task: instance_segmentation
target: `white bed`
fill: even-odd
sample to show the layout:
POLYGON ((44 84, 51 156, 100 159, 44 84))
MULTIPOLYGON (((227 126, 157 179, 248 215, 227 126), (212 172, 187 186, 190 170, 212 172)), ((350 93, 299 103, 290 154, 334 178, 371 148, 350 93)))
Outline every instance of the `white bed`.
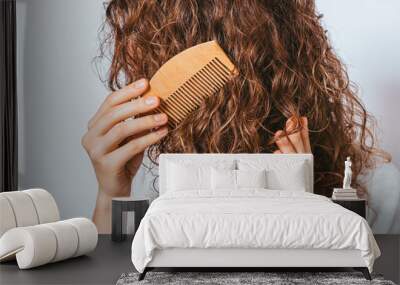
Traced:
POLYGON ((147 270, 156 267, 306 267, 349 267, 360 268, 368 279, 375 259, 379 256, 380 252, 367 223, 362 217, 331 202, 328 198, 313 194, 313 155, 230 154, 167 154, 160 156, 160 197, 154 201, 142 221, 135 235, 132 246, 132 262, 143 278, 147 270), (230 174, 234 175, 234 187, 229 181, 230 174), (261 186, 264 177, 267 183, 261 186), (194 175, 192 169, 197 169, 194 175), (210 175, 209 168, 213 168, 210 175))

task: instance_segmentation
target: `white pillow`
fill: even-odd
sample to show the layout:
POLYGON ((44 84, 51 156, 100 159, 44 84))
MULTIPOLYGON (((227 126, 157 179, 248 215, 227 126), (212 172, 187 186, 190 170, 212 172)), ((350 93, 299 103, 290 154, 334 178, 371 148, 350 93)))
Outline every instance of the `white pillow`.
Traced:
POLYGON ((215 190, 221 189, 234 190, 236 189, 236 170, 224 169, 220 169, 212 168, 211 173, 212 189, 215 190))
POLYGON ((267 171, 264 169, 260 170, 236 170, 236 176, 237 188, 267 188, 267 171))
POLYGON ((253 170, 249 171, 245 170, 240 170, 218 169, 212 168, 211 173, 212 189, 215 190, 223 189, 226 190, 237 190, 243 188, 267 188, 266 170, 253 170))
POLYGON ((307 183, 305 167, 304 161, 303 163, 296 164, 291 168, 287 170, 283 170, 275 169, 268 171, 268 184, 269 188, 273 189, 284 190, 297 191, 301 191, 305 192, 307 188, 307 183))
POLYGON ((196 189, 211 189, 210 176, 210 167, 187 166, 185 165, 173 163, 169 163, 168 174, 167 187, 168 191, 182 191, 196 189))
POLYGON ((267 188, 273 190, 303 191, 306 191, 308 184, 306 162, 304 161, 288 161, 284 160, 271 163, 267 161, 259 160, 242 159, 238 161, 238 166, 239 170, 255 170, 266 169, 267 177, 267 188))
POLYGON ((166 165, 165 166, 167 175, 164 179, 166 188, 166 192, 172 191, 199 190, 211 190, 211 168, 222 169, 235 169, 236 164, 236 160, 225 160, 223 159, 211 161, 205 156, 204 160, 190 160, 190 158, 172 159, 168 159, 165 161, 166 165))

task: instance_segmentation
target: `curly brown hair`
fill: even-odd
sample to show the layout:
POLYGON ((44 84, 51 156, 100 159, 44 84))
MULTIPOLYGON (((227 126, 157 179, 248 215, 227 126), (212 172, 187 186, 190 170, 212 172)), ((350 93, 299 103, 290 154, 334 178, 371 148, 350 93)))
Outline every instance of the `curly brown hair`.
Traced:
POLYGON ((349 80, 344 66, 334 52, 320 21, 321 17, 316 11, 314 1, 308 0, 164 0, 112 0, 107 5, 106 22, 109 32, 104 42, 113 54, 108 82, 109 87, 114 90, 143 77, 149 78, 169 59, 178 53, 194 45, 215 39, 238 68, 239 74, 216 95, 209 98, 157 145, 151 147, 149 154, 154 161, 160 153, 176 152, 247 153, 273 152, 276 148, 273 134, 278 130, 284 128, 286 120, 291 117, 307 116, 315 168, 315 193, 331 196, 332 188, 342 184, 345 156, 351 156, 353 161, 353 183, 357 184, 356 177, 364 170, 372 167, 376 150, 371 118, 362 104, 349 80))

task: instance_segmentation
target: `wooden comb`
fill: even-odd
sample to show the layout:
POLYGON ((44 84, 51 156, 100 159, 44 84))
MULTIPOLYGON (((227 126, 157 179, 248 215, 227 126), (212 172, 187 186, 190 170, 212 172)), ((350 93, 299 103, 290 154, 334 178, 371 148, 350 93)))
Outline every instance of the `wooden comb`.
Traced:
POLYGON ((168 114, 168 125, 173 128, 181 122, 192 112, 200 106, 201 102, 221 89, 237 72, 236 68, 216 41, 210 41, 192 47, 181 52, 170 59, 154 74, 149 83, 150 87, 144 96, 156 96, 160 98, 160 105, 155 111, 156 113, 160 112, 168 114))

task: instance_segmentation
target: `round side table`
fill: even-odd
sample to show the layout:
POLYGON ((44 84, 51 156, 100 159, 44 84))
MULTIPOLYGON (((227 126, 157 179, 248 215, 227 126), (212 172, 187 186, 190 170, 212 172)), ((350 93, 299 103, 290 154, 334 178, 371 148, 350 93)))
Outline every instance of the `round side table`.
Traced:
POLYGON ((145 214, 149 206, 149 200, 145 199, 137 199, 129 197, 116 197, 112 199, 112 241, 117 241, 117 242, 125 240, 127 235, 123 233, 123 229, 126 228, 126 224, 124 222, 123 216, 125 212, 134 212, 134 222, 135 224, 134 235, 137 230, 141 221, 145 214))

